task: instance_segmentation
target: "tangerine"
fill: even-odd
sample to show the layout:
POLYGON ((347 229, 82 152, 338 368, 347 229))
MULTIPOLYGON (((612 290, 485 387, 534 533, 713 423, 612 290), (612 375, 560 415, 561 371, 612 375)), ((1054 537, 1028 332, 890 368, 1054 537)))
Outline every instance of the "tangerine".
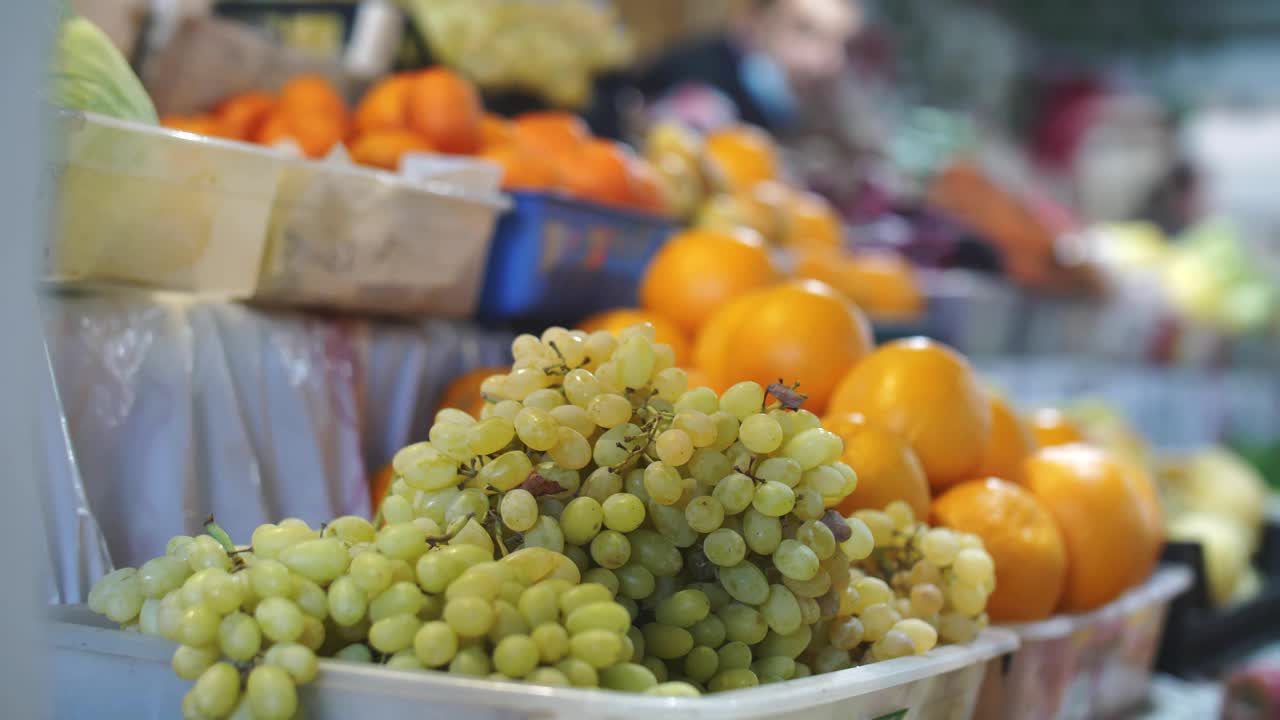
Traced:
POLYGON ((708 176, 717 187, 728 192, 747 191, 761 182, 778 178, 778 162, 773 141, 763 130, 752 126, 743 125, 711 133, 705 138, 703 154, 708 176))
POLYGON ((841 221, 825 198, 810 192, 791 192, 783 209, 782 238, 783 244, 792 247, 841 247, 844 243, 844 231, 841 221))
POLYGON ((650 163, 646 160, 637 158, 631 167, 632 193, 632 204, 635 208, 647 212, 664 215, 668 214, 667 199, 667 192, 663 185, 661 177, 650 163))
POLYGON ((377 471, 370 480, 369 483, 371 506, 376 512, 389 492, 391 485, 395 478, 395 471, 393 466, 389 463, 377 471))
POLYGON ((849 371, 840 382, 831 400, 831 413, 860 412, 870 420, 903 437, 911 446, 921 461, 932 488, 936 492, 973 477, 982 459, 991 431, 991 406, 965 358, 946 345, 921 337, 892 341, 880 347, 849 371))
POLYGON ((483 381, 492 375, 509 373, 510 367, 492 366, 472 370, 456 377, 447 385, 435 409, 435 413, 446 408, 455 408, 465 411, 478 419, 487 402, 479 391, 483 381))
POLYGON ((679 233, 664 244, 650 262, 641 281, 640 294, 642 306, 669 318, 690 335, 695 334, 717 309, 729 300, 744 293, 773 283, 778 278, 771 260, 758 234, 743 229, 731 232, 695 229, 679 233))
POLYGON ((413 77, 408 90, 408 118, 410 127, 420 133, 439 151, 454 154, 473 154, 481 148, 483 138, 482 127, 483 109, 480 97, 474 85, 463 77, 445 68, 436 67, 420 72, 413 77))
POLYGON ((995 587, 987 601, 987 611, 994 622, 1025 622, 1045 619, 1054 613, 1062 597, 1070 566, 1067 547, 1053 514, 1040 499, 1022 487, 1000 479, 989 478, 958 484, 933 501, 932 515, 934 524, 979 536, 995 564, 995 587))
POLYGON ((682 367, 690 360, 690 351, 689 342, 678 325, 655 312, 636 308, 621 308, 601 312, 588 317, 578 324, 580 329, 587 332, 606 331, 616 335, 624 329, 633 325, 647 322, 654 326, 657 342, 672 346, 676 359, 675 363, 677 367, 682 367))
POLYGON ((172 115, 166 115, 160 119, 160 123, 163 127, 173 130, 226 139, 238 139, 234 132, 217 118, 209 115, 188 116, 172 115))
POLYGON ((716 389, 722 390, 739 381, 752 380, 764 385, 778 382, 799 384, 799 390, 807 396, 806 408, 819 415, 826 409, 832 391, 848 371, 869 352, 873 345, 869 323, 859 309, 826 285, 811 280, 786 283, 754 291, 735 300, 712 315, 697 340, 695 352, 696 364, 707 373, 716 389))
POLYGON ((408 96, 412 81, 412 75, 401 73, 386 78, 373 85, 358 104, 355 115, 355 127, 358 133, 366 133, 378 130, 402 130, 408 127, 408 96))
POLYGON ((286 135, 294 140, 306 155, 311 158, 322 158, 336 145, 343 141, 346 135, 346 125, 344 119, 340 116, 324 114, 317 114, 285 109, 285 121, 286 135))
POLYGON ((1059 408, 1046 407, 1035 410, 1028 420, 1028 426, 1038 445, 1044 447, 1085 442, 1085 436, 1078 424, 1059 408))
POLYGON ((895 317, 910 317, 918 315, 924 308, 925 301, 910 265, 895 255, 884 253, 851 255, 835 247, 821 247, 811 246, 800 250, 794 272, 795 276, 819 279, 835 287, 872 315, 895 317))
POLYGON ((542 158, 517 145, 500 144, 487 146, 477 157, 500 165, 503 171, 501 188, 505 190, 543 190, 559 186, 559 175, 556 168, 542 158))
POLYGON ((510 122, 501 116, 491 113, 486 113, 482 116, 481 124, 482 148, 488 149, 513 143, 515 138, 510 122))
POLYGON ((572 155, 588 140, 590 134, 584 121, 574 114, 560 111, 544 111, 523 114, 515 118, 511 128, 514 138, 533 151, 557 157, 572 155))
POLYGON ((559 168, 563 188, 573 196, 611 205, 626 206, 632 202, 632 179, 631 166, 635 158, 626 146, 612 141, 593 139, 587 141, 575 152, 560 159, 559 168))
POLYGON ((319 114, 345 117, 347 110, 344 100, 332 83, 326 78, 320 75, 311 74, 294 77, 281 87, 279 103, 281 107, 292 113, 319 114))
POLYGON ((1027 459, 1025 466, 1027 486, 1052 513, 1063 536, 1069 560, 1065 587, 1060 609, 1069 612, 1090 611, 1108 603, 1142 580, 1150 569, 1151 549, 1158 540, 1151 536, 1141 494, 1127 470, 1106 451, 1085 444, 1071 444, 1043 448, 1027 459))
POLYGON ((254 137, 258 130, 276 107, 276 99, 269 94, 261 92, 248 92, 227 99, 215 109, 215 114, 219 121, 238 139, 247 141, 254 137))
POLYGON ((855 470, 858 480, 856 489, 839 504, 838 508, 843 515, 848 516, 858 509, 883 510, 891 501, 900 500, 909 504, 917 517, 923 519, 928 516, 930 504, 930 488, 920 461, 907 443, 895 434, 870 422, 858 412, 825 417, 822 422, 824 428, 840 436, 844 442, 844 451, 841 460, 855 470))
POLYGON ((351 157, 354 162, 393 171, 399 168, 401 157, 408 152, 428 152, 433 149, 427 141, 415 133, 405 130, 386 129, 367 132, 359 135, 351 147, 351 157))
POLYGON ((990 437, 984 450, 982 461, 976 475, 983 477, 995 477, 1019 484, 1025 484, 1023 465, 1027 457, 1038 448, 1034 437, 1024 422, 1003 398, 996 394, 989 393, 992 420, 990 437))

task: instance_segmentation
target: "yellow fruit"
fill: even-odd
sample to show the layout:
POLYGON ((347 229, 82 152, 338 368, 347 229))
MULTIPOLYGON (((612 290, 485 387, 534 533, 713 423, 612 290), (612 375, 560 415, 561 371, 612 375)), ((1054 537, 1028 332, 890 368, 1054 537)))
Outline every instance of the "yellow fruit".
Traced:
POLYGON ((641 304, 678 324, 685 333, 694 334, 721 305, 746 292, 772 284, 777 278, 772 262, 759 236, 748 231, 725 232, 701 230, 690 230, 678 234, 666 243, 653 258, 642 279, 640 290, 641 304))
POLYGON ((1037 447, 1034 437, 1021 419, 1004 399, 994 394, 989 394, 992 420, 992 432, 983 453, 983 458, 976 475, 983 477, 995 477, 1020 484, 1024 483, 1024 461, 1037 447))
POLYGON ((839 510, 846 516, 859 509, 883 510, 891 501, 900 500, 910 505, 917 518, 927 518, 930 505, 930 488, 919 460, 908 444, 895 434, 868 421, 859 413, 842 414, 823 418, 823 427, 840 436, 844 442, 844 452, 841 460, 854 469, 858 478, 857 488, 839 504, 839 510))

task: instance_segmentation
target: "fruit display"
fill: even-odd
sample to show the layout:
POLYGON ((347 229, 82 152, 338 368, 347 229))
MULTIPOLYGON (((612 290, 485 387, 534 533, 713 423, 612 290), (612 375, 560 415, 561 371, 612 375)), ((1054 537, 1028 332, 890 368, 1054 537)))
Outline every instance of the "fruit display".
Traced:
POLYGON ((296 518, 258 527, 246 546, 237 546, 210 518, 205 536, 173 538, 160 558, 103 577, 89 597, 90 608, 127 628, 174 640, 173 671, 193 684, 183 702, 183 717, 292 718, 298 706, 297 686, 315 678, 318 657, 533 683, 681 696, 738 689, 924 653, 940 642, 969 642, 986 625, 986 600, 995 588, 996 566, 977 535, 930 526, 903 500, 845 515, 835 509, 859 485, 840 437, 824 427, 792 386, 740 381, 719 394, 706 387, 694 387, 647 323, 614 333, 554 329, 515 338, 511 371, 490 376, 479 385, 486 402, 478 417, 457 408, 440 409, 426 441, 407 446, 393 457, 389 492, 373 521, 346 516, 315 528, 296 518))
POLYGON ((98 113, 121 119, 150 124, 158 122, 155 107, 126 59, 103 31, 89 19, 69 13, 70 6, 64 3, 60 6, 64 14, 58 31, 55 61, 51 73, 50 101, 65 108, 98 113))
POLYGON ((610 5, 582 0, 416 0, 405 4, 424 33, 434 54, 443 62, 459 69, 485 89, 522 91, 535 94, 560 107, 578 108, 591 99, 593 76, 629 64, 633 54, 631 41, 610 5))

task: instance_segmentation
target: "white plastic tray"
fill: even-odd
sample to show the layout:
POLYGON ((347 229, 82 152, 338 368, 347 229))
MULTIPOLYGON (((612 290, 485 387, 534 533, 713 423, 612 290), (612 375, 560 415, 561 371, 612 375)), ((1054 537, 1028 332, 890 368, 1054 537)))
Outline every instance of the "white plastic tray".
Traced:
MULTIPOLYGON (((800 680, 701 698, 663 698, 609 692, 543 687, 514 683, 464 679, 440 673, 398 671, 338 661, 320 661, 321 675, 301 692, 301 717, 317 720, 345 718, 438 718, 442 720, 500 720, 570 718, 577 720, 728 720, 775 718, 814 720, 966 720, 972 713, 989 662, 1016 649, 1017 637, 1007 630, 989 629, 967 646, 943 646, 919 658, 906 658, 800 680)), ((55 694, 55 717, 104 719, 174 718, 188 684, 174 677, 169 666, 173 645, 161 639, 116 630, 82 606, 54 607, 49 632, 53 650, 54 686, 65 690, 55 694)))
POLYGON ((1056 616, 1045 621, 1004 626, 1019 636, 1020 646, 1004 669, 987 675, 977 716, 985 720, 1021 720, 1028 717, 1046 720, 1069 720, 1110 717, 1139 705, 1145 699, 1169 604, 1192 584, 1192 572, 1184 566, 1163 566, 1145 583, 1096 611, 1084 614, 1056 616))

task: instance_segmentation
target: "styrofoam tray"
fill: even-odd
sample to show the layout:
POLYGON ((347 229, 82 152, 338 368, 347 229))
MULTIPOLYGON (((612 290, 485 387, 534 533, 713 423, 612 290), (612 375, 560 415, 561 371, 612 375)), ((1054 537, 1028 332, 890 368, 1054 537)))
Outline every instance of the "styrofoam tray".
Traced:
POLYGON ((1067 720, 1110 717, 1141 704, 1147 693, 1166 615, 1172 600, 1190 586, 1193 574, 1183 565, 1162 566, 1148 581, 1105 606, 1090 613, 1056 616, 1045 621, 1004 626, 1020 638, 1020 647, 1003 670, 987 675, 978 717, 987 720, 1020 720, 1027 717, 1045 720, 1067 720))
MULTIPOLYGON (((799 680, 701 698, 664 698, 602 691, 555 688, 479 679, 467 679, 442 673, 403 671, 323 659, 318 678, 300 692, 302 717, 319 720, 354 717, 381 718, 436 718, 452 720, 497 720, 571 718, 575 720, 732 720, 760 718, 789 718, 809 720, 964 720, 971 717, 988 663, 1016 649, 1017 637, 1007 630, 989 629, 967 646, 944 646, 920 657, 906 658, 799 680)), ((162 639, 110 629, 110 623, 80 606, 53 607, 49 633, 53 651, 54 686, 67 689, 55 695, 56 718, 131 719, 175 717, 188 684, 174 677, 169 665, 174 645, 162 639)))

